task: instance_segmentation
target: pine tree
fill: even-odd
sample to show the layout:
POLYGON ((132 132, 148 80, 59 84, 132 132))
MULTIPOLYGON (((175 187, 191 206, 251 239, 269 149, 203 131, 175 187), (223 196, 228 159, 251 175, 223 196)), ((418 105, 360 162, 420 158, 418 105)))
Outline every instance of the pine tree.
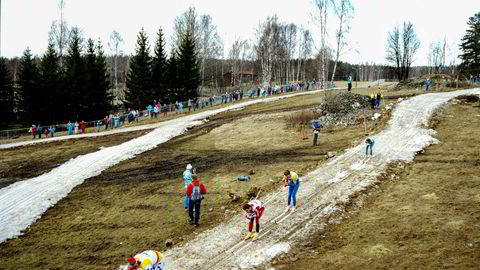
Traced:
POLYGON ((66 96, 65 110, 67 118, 71 121, 77 121, 84 120, 80 118, 88 114, 88 99, 84 92, 86 76, 85 67, 85 63, 82 57, 82 40, 78 28, 73 28, 71 34, 71 39, 69 44, 68 53, 65 59, 65 83, 62 88, 66 96))
POLYGON ((24 123, 37 123, 44 120, 43 117, 45 116, 47 108, 45 102, 47 99, 43 93, 40 84, 40 77, 39 70, 32 56, 30 49, 28 48, 24 52, 23 56, 21 59, 17 82, 18 87, 17 90, 17 113, 24 123))
POLYGON ((42 94, 47 97, 45 104, 44 104, 47 109, 47 113, 42 121, 48 121, 48 123, 53 123, 64 120, 64 112, 65 97, 64 93, 60 92, 60 85, 63 75, 60 71, 59 58, 54 48, 55 45, 51 42, 49 42, 47 49, 40 62, 39 68, 40 74, 40 86, 42 94))
POLYGON ((87 88, 85 93, 88 98, 88 111, 85 117, 90 120, 99 119, 103 118, 111 109, 112 96, 109 91, 110 88, 109 77, 106 71, 106 59, 103 53, 103 49, 101 44, 99 41, 96 46, 93 40, 89 39, 87 43, 86 68, 87 75, 86 78, 86 84, 87 88))
POLYGON ((0 117, 0 128, 6 128, 9 123, 14 119, 14 111, 13 113, 14 105, 14 95, 12 78, 10 73, 7 67, 5 58, 0 58, 0 117))
POLYGON ((126 84, 128 89, 126 92, 126 100, 128 105, 134 107, 131 109, 143 109, 154 99, 152 88, 151 58, 149 54, 150 49, 148 44, 148 40, 143 28, 142 29, 137 37, 137 42, 136 53, 131 57, 130 68, 127 75, 126 84))
POLYGON ((177 54, 175 50, 172 50, 171 55, 168 61, 167 62, 167 90, 168 88, 167 95, 167 103, 174 103, 178 100, 179 90, 179 76, 178 63, 177 54))
POLYGON ((166 102, 168 98, 167 85, 167 63, 165 51, 165 47, 162 29, 160 28, 157 35, 157 38, 154 50, 154 55, 152 59, 152 84, 153 94, 156 98, 166 102))
POLYGON ((460 68, 465 75, 480 76, 480 12, 471 17, 467 23, 469 27, 466 32, 466 33, 462 39, 462 44, 461 42, 460 47, 463 53, 459 56, 462 60, 460 68))
POLYGON ((183 38, 179 50, 178 63, 179 73, 179 81, 181 84, 181 91, 179 97, 182 101, 195 98, 198 96, 197 90, 200 84, 200 76, 199 67, 195 50, 195 41, 191 33, 187 32, 183 38))

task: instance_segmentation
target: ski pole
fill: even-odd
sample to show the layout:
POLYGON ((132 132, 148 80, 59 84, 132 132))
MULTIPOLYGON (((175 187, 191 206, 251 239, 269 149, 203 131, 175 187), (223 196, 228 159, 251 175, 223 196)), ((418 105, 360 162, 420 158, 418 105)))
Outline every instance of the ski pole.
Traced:
POLYGON ((257 199, 261 191, 261 187, 258 192, 256 198, 255 196, 255 201, 257 199))

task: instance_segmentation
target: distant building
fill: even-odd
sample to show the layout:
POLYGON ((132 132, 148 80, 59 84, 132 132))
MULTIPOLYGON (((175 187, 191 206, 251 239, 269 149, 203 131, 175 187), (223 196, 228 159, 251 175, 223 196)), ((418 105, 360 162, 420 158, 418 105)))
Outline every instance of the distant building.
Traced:
POLYGON ((248 82, 257 81, 259 76, 252 71, 241 71, 236 73, 235 72, 235 76, 232 75, 232 72, 227 72, 223 74, 224 86, 224 87, 229 86, 233 86, 241 82, 248 82))

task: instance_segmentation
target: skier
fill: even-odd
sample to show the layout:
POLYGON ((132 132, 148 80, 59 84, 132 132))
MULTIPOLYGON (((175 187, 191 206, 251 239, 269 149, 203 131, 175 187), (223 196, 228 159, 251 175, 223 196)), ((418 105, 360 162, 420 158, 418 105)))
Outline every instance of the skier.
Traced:
POLYGON ((200 182, 196 174, 192 174, 192 183, 188 185, 187 192, 188 197, 189 201, 189 206, 188 210, 189 214, 189 224, 194 225, 197 227, 199 226, 201 201, 204 199, 203 195, 207 194, 207 189, 200 182), (192 215, 195 209, 195 217, 192 215))
POLYGON ((284 173, 284 179, 283 177, 284 182, 284 186, 287 187, 288 185, 288 203, 286 211, 289 211, 291 206, 292 213, 293 211, 294 213, 296 206, 296 194, 299 188, 300 184, 300 180, 296 172, 285 170, 284 173))
POLYGON ((251 238, 254 242, 256 240, 259 233, 260 228, 260 224, 259 221, 262 216, 264 212, 265 208, 262 202, 256 199, 253 199, 248 203, 243 206, 243 209, 246 213, 246 218, 249 219, 248 232, 244 239, 247 240, 251 238), (254 218, 256 222, 256 232, 252 233, 254 218))
MULTIPOLYGON (((184 184, 185 186, 185 190, 187 190, 188 186, 188 185, 192 183, 192 170, 193 168, 191 164, 187 164, 186 169, 183 173, 184 184)), ((184 198, 184 207, 185 211, 188 211, 189 205, 189 200, 187 195, 185 195, 184 198)))
POLYGON ((373 139, 369 138, 367 138, 365 142, 366 146, 366 154, 368 157, 368 152, 370 149, 370 154, 372 157, 372 153, 373 147, 375 143, 375 141, 373 139))
POLYGON ((313 146, 317 146, 317 142, 320 131, 320 130, 322 127, 322 126, 319 121, 313 121, 312 124, 313 132, 314 136, 313 141, 313 146))
POLYGON ((157 251, 151 250, 147 250, 134 256, 135 257, 128 258, 128 269, 131 270, 135 269, 150 270, 166 270, 166 264, 164 255, 157 251))

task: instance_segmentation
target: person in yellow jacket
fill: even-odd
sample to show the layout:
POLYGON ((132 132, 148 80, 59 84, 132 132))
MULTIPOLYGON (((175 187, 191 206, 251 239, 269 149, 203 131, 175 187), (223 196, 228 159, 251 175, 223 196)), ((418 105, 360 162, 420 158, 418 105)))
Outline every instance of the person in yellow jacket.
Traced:
POLYGON ((151 250, 147 250, 138 254, 131 258, 128 258, 128 269, 131 270, 135 269, 148 270, 166 270, 165 258, 164 255, 157 251, 151 250))
POLYGON ((296 172, 295 172, 288 170, 284 171, 284 176, 283 180, 284 182, 284 186, 288 187, 288 205, 286 211, 289 211, 291 206, 292 213, 293 211, 294 213, 296 206, 296 194, 299 188, 300 184, 300 180, 296 172))

